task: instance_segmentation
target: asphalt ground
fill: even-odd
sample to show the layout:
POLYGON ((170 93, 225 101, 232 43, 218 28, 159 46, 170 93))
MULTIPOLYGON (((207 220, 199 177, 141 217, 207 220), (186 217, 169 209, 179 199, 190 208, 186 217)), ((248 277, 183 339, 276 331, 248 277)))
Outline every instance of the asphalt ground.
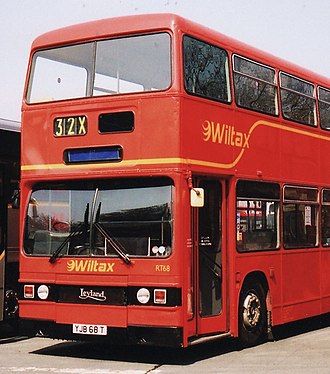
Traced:
POLYGON ((195 346, 184 349, 169 349, 150 347, 127 347, 108 345, 104 343, 70 342, 59 341, 38 337, 29 339, 20 336, 16 336, 13 330, 0 323, 0 373, 46 373, 85 374, 139 374, 150 373, 157 374, 198 373, 240 373, 248 374, 265 373, 330 374, 330 314, 285 325, 273 329, 274 340, 256 347, 242 350, 237 339, 229 339, 195 346))

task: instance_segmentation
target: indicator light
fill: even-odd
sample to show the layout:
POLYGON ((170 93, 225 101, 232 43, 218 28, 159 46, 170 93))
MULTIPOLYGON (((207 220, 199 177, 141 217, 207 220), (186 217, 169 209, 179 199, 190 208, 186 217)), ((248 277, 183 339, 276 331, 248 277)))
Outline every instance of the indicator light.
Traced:
POLYGON ((154 292, 154 303, 157 304, 166 304, 166 300, 167 292, 165 289, 155 289, 154 292))
POLYGON ((35 298, 34 297, 35 292, 35 288, 34 285, 24 285, 24 298, 31 299, 35 298))

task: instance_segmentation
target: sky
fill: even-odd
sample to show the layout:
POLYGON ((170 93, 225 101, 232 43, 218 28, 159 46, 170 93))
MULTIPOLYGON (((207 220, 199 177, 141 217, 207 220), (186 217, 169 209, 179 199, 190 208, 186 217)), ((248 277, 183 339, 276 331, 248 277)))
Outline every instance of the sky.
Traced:
POLYGON ((0 118, 16 121, 20 121, 21 103, 29 53, 32 42, 38 35, 59 28, 87 21, 129 15, 151 13, 174 13, 204 25, 227 35, 325 76, 330 78, 330 0, 139 0, 0 0, 0 44, 1 48, 0 69, 1 73, 0 94, 0 118))

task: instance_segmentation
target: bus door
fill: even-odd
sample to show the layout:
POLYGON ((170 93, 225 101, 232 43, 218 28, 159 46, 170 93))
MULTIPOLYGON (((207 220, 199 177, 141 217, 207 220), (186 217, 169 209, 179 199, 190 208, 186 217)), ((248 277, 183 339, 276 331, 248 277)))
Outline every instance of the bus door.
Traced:
POLYGON ((223 275, 223 269, 225 249, 226 244, 224 238, 224 227, 226 210, 225 207, 225 183, 219 180, 202 178, 195 181, 194 186, 204 189, 204 206, 199 208, 193 208, 193 223, 195 267, 195 280, 196 332, 198 336, 206 334, 218 333, 226 331, 226 317, 224 301, 225 299, 225 279, 223 275))
POLYGON ((2 321, 4 317, 4 310, 5 288, 5 258, 4 237, 4 224, 5 220, 4 199, 4 170, 3 165, 0 165, 0 321, 2 321))

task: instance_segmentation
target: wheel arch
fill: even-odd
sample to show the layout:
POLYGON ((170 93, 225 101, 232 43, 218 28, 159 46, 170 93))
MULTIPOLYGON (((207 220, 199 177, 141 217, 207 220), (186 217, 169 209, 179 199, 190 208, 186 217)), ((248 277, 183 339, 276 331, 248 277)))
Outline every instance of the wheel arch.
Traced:
POLYGON ((239 291, 237 295, 237 311, 238 315, 237 322, 238 322, 237 329, 239 332, 240 315, 241 301, 241 297, 242 297, 247 286, 253 284, 258 285, 262 288, 265 304, 265 309, 266 317, 265 315, 267 326, 264 327, 267 329, 266 333, 268 339, 272 339, 271 328, 271 310, 272 308, 271 303, 270 290, 269 283, 266 276, 264 272, 260 271, 254 271, 247 274, 244 279, 241 283, 239 291))
POLYGON ((272 309, 271 296, 271 292, 268 280, 264 272, 260 271, 254 271, 252 272, 247 274, 244 279, 239 290, 237 298, 237 310, 239 307, 239 302, 241 293, 244 288, 245 284, 253 280, 259 283, 263 288, 265 293, 266 301, 267 312, 271 313, 272 309))
POLYGON ((246 283, 254 279, 256 281, 261 284, 266 294, 269 292, 270 288, 269 289, 269 284, 267 278, 263 272, 261 271, 253 271, 255 272, 248 273, 245 277, 241 285, 240 290, 241 291, 246 283))

